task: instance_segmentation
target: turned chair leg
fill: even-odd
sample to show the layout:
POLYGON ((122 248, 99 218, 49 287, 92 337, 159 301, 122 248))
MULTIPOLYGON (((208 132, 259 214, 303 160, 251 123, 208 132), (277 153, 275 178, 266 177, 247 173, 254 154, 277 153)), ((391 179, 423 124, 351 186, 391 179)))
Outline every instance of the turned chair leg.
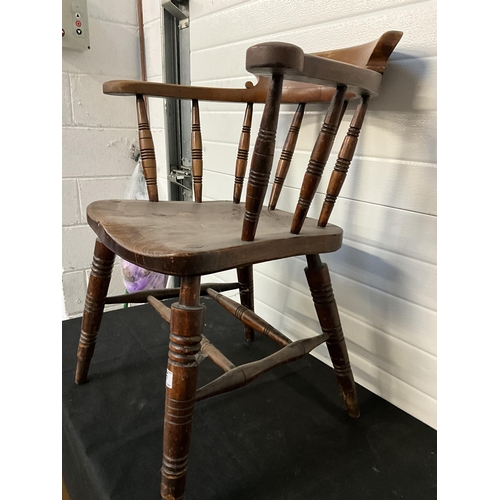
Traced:
POLYGON ((184 494, 186 478, 188 453, 189 448, 197 382, 198 363, 195 356, 200 350, 205 312, 205 307, 200 304, 200 277, 184 277, 181 282, 179 302, 172 305, 170 319, 170 338, 166 382, 166 391, 164 425, 161 495, 163 500, 181 500, 184 494))
MULTIPOLYGON (((253 266, 249 265, 241 268, 237 268, 237 273, 240 290, 240 303, 254 312, 254 296, 253 273, 253 266)), ((254 330, 245 324, 245 336, 247 341, 250 342, 254 340, 255 336, 254 330)))
POLYGON ((359 417, 360 413, 357 398, 355 383, 351 368, 347 349, 336 303, 332 289, 330 277, 327 265, 322 262, 318 255, 307 255, 308 267, 304 269, 307 279, 322 331, 330 334, 330 338, 326 342, 329 353, 346 406, 349 416, 355 418, 359 417))
POLYGON ((98 332, 101 322, 110 281, 115 258, 115 254, 111 251, 96 238, 94 254, 87 291, 85 304, 82 321, 81 332, 77 355, 77 363, 75 381, 78 385, 87 382, 87 378, 90 364, 94 351, 98 332))

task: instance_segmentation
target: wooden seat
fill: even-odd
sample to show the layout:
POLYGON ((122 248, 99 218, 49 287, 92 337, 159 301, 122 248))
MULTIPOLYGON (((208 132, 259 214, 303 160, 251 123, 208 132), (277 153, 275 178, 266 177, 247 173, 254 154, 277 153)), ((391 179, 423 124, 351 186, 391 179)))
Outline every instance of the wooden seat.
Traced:
POLYGON ((228 202, 206 202, 202 203, 178 202, 167 202, 151 203, 147 201, 110 200, 93 202, 87 209, 88 222, 99 238, 108 248, 128 261, 161 273, 179 276, 191 274, 201 275, 291 256, 331 252, 340 249, 343 231, 337 226, 329 225, 318 232, 316 219, 307 219, 299 235, 291 234, 289 230, 293 215, 280 210, 263 210, 260 220, 258 238, 248 242, 240 240, 240 232, 245 212, 244 205, 228 202))
POLYGON ((300 358, 322 343, 326 343, 348 414, 355 419, 360 415, 353 376, 327 266, 320 260, 320 254, 337 251, 342 245, 342 229, 328 222, 351 163, 370 98, 377 95, 387 61, 402 36, 402 32, 392 31, 365 45, 307 55, 296 45, 273 42, 255 45, 247 50, 246 68, 258 77, 258 84, 247 83, 244 89, 227 89, 129 81, 107 81, 103 87, 105 94, 132 96, 136 98, 141 158, 150 201, 106 200, 94 202, 87 208, 87 221, 97 235, 82 323, 75 380, 78 384, 86 383, 105 304, 117 303, 148 303, 171 325, 167 368, 161 494, 164 500, 178 500, 184 497, 193 410, 196 402, 244 386, 268 370, 300 358), (301 255, 307 258, 305 273, 322 332, 319 336, 293 342, 254 312, 253 264, 301 255), (146 97, 189 99, 192 104, 192 170, 194 202, 158 201, 155 152, 147 114, 146 97), (233 201, 202 201, 203 155, 199 100, 225 101, 245 103, 240 141, 236 153, 233 201), (210 297, 242 322, 247 341, 252 341, 256 331, 274 340, 281 348, 267 358, 237 367, 203 336, 205 307, 199 302, 202 295, 210 297), (328 103, 323 123, 311 153, 294 214, 276 208, 291 163, 306 105, 320 102, 328 103), (149 270, 182 277, 179 289, 149 290, 112 297, 107 295, 115 254, 149 270), (356 109, 336 159, 318 221, 308 217, 308 212, 330 154, 340 122, 350 101, 356 101, 356 109), (297 108, 281 151, 267 208, 264 203, 276 146, 275 141, 281 103, 296 103, 297 108), (245 203, 240 203, 247 170, 253 109, 255 103, 265 104, 251 159, 245 203), (197 387, 197 368, 204 358, 210 358, 225 373, 204 387, 197 387), (238 281, 230 284, 201 283, 201 276, 236 268, 238 281), (239 288, 241 304, 225 296, 222 292, 239 288), (178 300, 169 308, 160 300, 178 296, 178 300))

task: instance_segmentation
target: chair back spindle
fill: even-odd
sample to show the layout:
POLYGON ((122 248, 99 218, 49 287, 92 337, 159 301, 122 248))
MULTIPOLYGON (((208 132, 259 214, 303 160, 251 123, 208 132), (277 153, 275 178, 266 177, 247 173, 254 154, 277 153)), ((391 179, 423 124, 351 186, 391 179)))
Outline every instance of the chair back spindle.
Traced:
POLYGON ((147 188, 149 201, 159 202, 158 194, 156 162, 154 145, 148 119, 145 101, 143 95, 137 94, 136 100, 138 127, 139 145, 141 156, 141 161, 147 188))
POLYGON ((248 160, 252 117, 253 113, 253 103, 249 102, 246 107, 240 139, 238 147, 237 157, 235 169, 235 176, 233 196, 233 203, 240 204, 241 196, 248 160))
POLYGON ((364 95, 361 99, 352 118, 350 125, 341 147, 330 179, 325 198, 318 221, 318 226, 325 227, 327 224, 335 203, 345 180, 350 164, 353 158, 358 139, 369 101, 369 95, 364 95))
POLYGON ((241 239, 244 241, 252 241, 254 240, 259 218, 267 188, 274 155, 277 127, 282 91, 283 79, 283 75, 277 74, 273 74, 270 84, 267 96, 259 130, 253 152, 247 189, 245 211, 241 239))
POLYGON ((193 185, 194 201, 198 203, 202 203, 202 186, 203 164, 202 141, 200 119, 198 99, 192 99, 192 124, 191 145, 192 167, 192 175, 193 185))
POLYGON ((292 234, 298 234, 303 226, 310 205, 318 187, 323 171, 328 160, 343 113, 346 108, 344 98, 346 91, 346 86, 342 85, 337 87, 337 91, 333 97, 328 108, 324 121, 314 146, 304 177, 299 197, 290 230, 292 234))
POLYGON ((270 210, 274 210, 281 192, 284 181, 289 170, 299 133, 305 108, 305 103, 299 103, 299 104, 293 118, 286 138, 283 147, 277 167, 276 173, 270 197, 268 208, 270 210))

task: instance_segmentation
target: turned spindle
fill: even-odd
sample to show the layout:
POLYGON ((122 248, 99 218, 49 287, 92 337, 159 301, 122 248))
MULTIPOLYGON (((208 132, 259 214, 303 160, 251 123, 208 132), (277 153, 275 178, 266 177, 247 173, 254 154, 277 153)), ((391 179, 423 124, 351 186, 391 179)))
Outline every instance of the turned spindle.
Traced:
POLYGON ((344 110, 345 111, 346 105, 344 98, 346 91, 346 86, 339 86, 329 105, 322 127, 316 141, 305 173, 291 227, 291 233, 298 234, 302 227, 311 203, 321 179, 322 174, 329 157, 344 110))
POLYGON ((284 144, 277 167, 268 207, 269 210, 274 210, 281 192, 287 174, 290 167, 300 129, 305 108, 305 103, 299 103, 299 104, 293 118, 284 144))
POLYGON ((271 81, 267 96, 259 131, 256 141, 252 158, 251 167, 248 182, 245 210, 242 233, 241 237, 243 241, 252 241, 254 240, 259 218, 267 188, 274 155, 277 125, 278 121, 283 81, 283 75, 273 75, 271 81))
POLYGON ((139 146, 141 154, 141 161, 147 189, 149 201, 158 202, 157 174, 156 165, 155 150, 149 123, 144 96, 138 94, 136 99, 139 141, 139 146))
POLYGON ((252 116, 253 114, 253 103, 247 103, 238 147, 235 171, 235 176, 233 196, 233 203, 240 203, 242 190, 247 167, 250 140, 252 116))
MULTIPOLYGON (((240 292, 240 298, 241 304, 245 306, 252 311, 254 310, 254 291, 253 270, 253 266, 244 266, 246 267, 237 268, 237 273, 240 292)), ((244 328, 246 340, 249 342, 253 341, 255 337, 254 330, 246 324, 244 328)))
POLYGON ((250 309, 243 304, 239 304, 231 299, 211 289, 207 289, 207 294, 234 316, 253 330, 256 330, 282 346, 285 346, 291 343, 291 340, 284 335, 267 322, 261 318, 250 309))
POLYGON ((192 174, 194 198, 195 202, 201 203, 202 199, 202 186, 203 164, 202 142, 200 120, 198 100, 194 99, 192 101, 192 124, 191 145, 192 167, 192 174))
POLYGON ((326 226, 336 201, 343 185, 357 145, 358 139, 369 101, 369 96, 363 96, 361 101, 358 105, 351 121, 350 126, 339 151, 338 157, 331 175, 325 198, 318 221, 318 226, 322 227, 326 226))

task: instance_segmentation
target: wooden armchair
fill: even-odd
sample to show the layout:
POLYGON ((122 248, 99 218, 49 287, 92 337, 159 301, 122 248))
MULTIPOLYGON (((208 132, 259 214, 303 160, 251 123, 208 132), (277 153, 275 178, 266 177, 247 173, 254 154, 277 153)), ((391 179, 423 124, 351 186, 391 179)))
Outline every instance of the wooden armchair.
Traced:
POLYGON ((195 87, 135 81, 111 81, 104 84, 105 94, 136 96, 140 147, 150 201, 110 200, 93 202, 87 209, 87 221, 97 235, 77 357, 76 384, 86 381, 105 304, 125 302, 148 302, 170 325, 170 339, 167 369, 161 495, 168 500, 183 499, 193 411, 196 402, 243 386, 274 367, 300 358, 325 341, 348 412, 354 418, 359 416, 355 385, 327 267, 321 260, 319 254, 337 251, 342 245, 342 228, 327 223, 350 165, 370 98, 377 94, 387 60, 402 36, 401 32, 389 31, 373 42, 360 46, 308 55, 297 46, 285 43, 263 43, 247 49, 246 68, 259 77, 257 85, 247 84, 245 89, 195 87), (306 275, 322 332, 316 337, 293 342, 253 312, 253 264, 305 254, 307 260, 306 275), (194 202, 158 201, 155 154, 143 96, 192 100, 192 167, 194 202), (246 103, 241 137, 237 153, 233 201, 202 202, 202 143, 198 104, 200 100, 225 101, 246 103), (247 340, 252 341, 256 331, 274 340, 282 348, 265 359, 237 367, 203 336, 205 307, 200 303, 200 295, 211 297, 243 323, 247 340), (324 121, 311 153, 294 215, 275 208, 291 162, 306 104, 329 101, 324 121), (115 254, 149 270, 181 277, 180 289, 153 290, 112 297, 107 295, 115 254), (358 103, 334 167, 318 222, 306 216, 330 154, 340 121, 351 99, 358 103), (273 161, 280 103, 294 103, 298 105, 280 156, 268 207, 262 210, 273 161), (239 203, 247 166, 253 103, 266 103, 251 160, 245 205, 239 203), (205 387, 197 388, 198 363, 206 357, 215 362, 224 373, 205 387), (239 282, 230 284, 200 284, 200 276, 236 268, 239 282), (220 293, 231 289, 240 289, 241 305, 220 293), (176 296, 179 300, 169 308, 160 300, 176 296))

